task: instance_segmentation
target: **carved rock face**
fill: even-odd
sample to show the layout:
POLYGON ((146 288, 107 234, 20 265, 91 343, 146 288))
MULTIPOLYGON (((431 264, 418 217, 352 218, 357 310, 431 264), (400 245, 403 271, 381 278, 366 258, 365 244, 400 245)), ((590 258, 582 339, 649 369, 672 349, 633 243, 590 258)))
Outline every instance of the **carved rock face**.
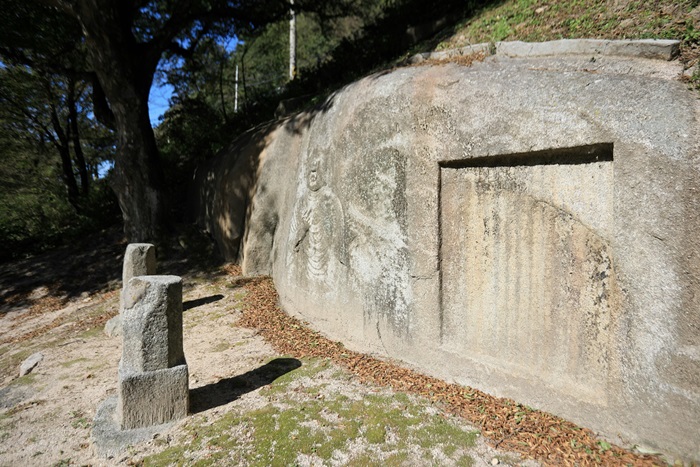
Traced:
POLYGON ((318 160, 314 160, 310 165, 308 174, 307 185, 310 191, 318 191, 323 185, 322 176, 319 171, 319 166, 320 164, 318 160))
POLYGON ((614 438, 619 432, 631 442, 650 442, 687 458, 700 459, 695 433, 700 432, 700 320, 700 255, 698 194, 700 190, 700 100, 677 79, 684 67, 638 50, 670 46, 667 42, 559 41, 548 46, 498 44, 496 56, 466 67, 454 64, 406 68, 368 77, 337 92, 319 109, 293 117, 241 143, 199 172, 200 219, 229 252, 225 232, 245 232, 231 257, 240 260, 245 272, 273 275, 283 306, 347 345, 405 360, 429 373, 495 393, 574 419, 614 438), (217 191, 210 180, 230 180, 235 189, 217 191))

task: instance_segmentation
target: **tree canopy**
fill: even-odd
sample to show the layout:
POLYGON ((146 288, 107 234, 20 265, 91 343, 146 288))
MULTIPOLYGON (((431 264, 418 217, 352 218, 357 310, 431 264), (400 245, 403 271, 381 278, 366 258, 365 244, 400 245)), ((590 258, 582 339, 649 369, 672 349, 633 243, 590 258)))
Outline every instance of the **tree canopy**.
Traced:
MULTIPOLYGON (((127 236, 133 241, 155 240, 168 228, 170 211, 164 191, 165 181, 159 152, 148 115, 148 96, 159 64, 165 56, 190 57, 206 44, 256 30, 261 25, 283 18, 289 13, 290 4, 282 0, 151 0, 46 0, 34 2, 9 0, 0 27, 0 51, 4 62, 62 74, 91 84, 94 115, 106 126, 115 129, 117 137, 112 184, 120 205, 127 236)), ((301 11, 313 9, 324 15, 335 15, 347 2, 324 2, 317 0, 295 2, 295 8, 301 11)))
POLYGON ((108 180, 117 198, 128 239, 132 241, 154 241, 169 231, 174 213, 183 201, 181 188, 198 160, 212 155, 225 144, 224 138, 271 114, 284 92, 300 94, 318 91, 333 76, 352 76, 377 62, 365 59, 369 50, 394 52, 403 41, 405 25, 381 19, 381 11, 404 8, 404 16, 418 5, 426 11, 444 15, 441 2, 410 0, 334 0, 109 0, 5 0, 5 14, 0 17, 0 68, 12 85, 3 95, 16 100, 14 122, 24 121, 36 137, 53 148, 70 205, 79 213, 93 180, 95 155, 85 156, 96 145, 86 144, 100 123, 103 136, 113 130, 113 143, 104 146, 104 152, 114 163, 108 180), (155 79, 170 83, 176 88, 173 103, 156 135, 150 123, 148 96, 155 79), (288 82, 288 18, 292 6, 298 19, 298 79, 288 82), (22 86, 9 78, 25 73, 36 88, 21 98, 22 86), (387 33, 373 42, 366 41, 372 33, 387 27, 387 33), (233 92, 235 67, 240 67, 239 92, 233 92), (236 95, 245 111, 234 115, 233 108, 236 95), (356 35, 359 29, 375 23, 368 36, 356 35), (42 100, 41 104, 29 105, 30 100, 42 100), (352 71, 342 64, 350 59, 352 71))

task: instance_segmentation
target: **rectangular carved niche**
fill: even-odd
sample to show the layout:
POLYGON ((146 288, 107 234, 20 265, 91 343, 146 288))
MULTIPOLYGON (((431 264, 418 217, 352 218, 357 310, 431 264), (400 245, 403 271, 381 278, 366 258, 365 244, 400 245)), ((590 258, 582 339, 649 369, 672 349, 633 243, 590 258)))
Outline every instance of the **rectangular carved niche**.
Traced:
POLYGON ((441 281, 441 334, 444 347, 511 375, 542 380, 544 384, 588 400, 601 402, 607 378, 611 338, 610 317, 616 295, 609 243, 613 222, 613 144, 598 144, 590 146, 480 158, 440 164, 441 281))

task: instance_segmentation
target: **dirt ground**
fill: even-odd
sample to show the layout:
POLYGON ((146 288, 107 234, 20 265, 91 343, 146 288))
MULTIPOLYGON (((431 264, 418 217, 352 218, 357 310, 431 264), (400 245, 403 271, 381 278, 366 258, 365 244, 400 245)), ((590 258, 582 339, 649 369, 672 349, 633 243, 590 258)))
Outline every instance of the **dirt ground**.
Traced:
POLYGON ((236 325, 246 304, 246 290, 218 265, 191 262, 180 252, 170 251, 175 259, 159 264, 159 273, 183 276, 184 346, 190 373, 191 415, 154 439, 129 448, 120 456, 109 459, 97 458, 91 440, 92 421, 99 403, 116 394, 118 364, 121 354, 121 338, 104 335, 104 322, 118 313, 121 257, 125 245, 116 235, 99 240, 87 255, 68 249, 2 266, 0 284, 0 465, 210 465, 497 465, 522 464, 518 454, 495 450, 484 442, 477 428, 459 417, 448 415, 428 400, 359 381, 354 375, 326 360, 283 358, 254 330, 236 325), (17 377, 21 361, 39 351, 45 357, 29 375, 17 377))

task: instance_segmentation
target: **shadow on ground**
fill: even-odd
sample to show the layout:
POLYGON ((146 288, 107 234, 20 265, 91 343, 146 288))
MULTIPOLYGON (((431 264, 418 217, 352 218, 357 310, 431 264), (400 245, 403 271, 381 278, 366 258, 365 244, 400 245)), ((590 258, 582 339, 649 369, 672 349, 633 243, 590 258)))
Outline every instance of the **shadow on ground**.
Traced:
POLYGON ((103 290, 108 290, 110 283, 120 278, 123 253, 126 245, 120 231, 115 228, 84 239, 81 244, 62 247, 55 250, 27 258, 4 263, 0 271, 0 314, 16 309, 32 306, 35 301, 48 297, 59 297, 67 300, 85 293, 91 294, 103 290))
POLYGON ((218 301, 224 298, 224 295, 218 294, 192 300, 184 301, 182 307, 183 311, 184 311, 211 303, 218 301))
POLYGON ((235 377, 223 379, 215 383, 190 390, 190 412, 194 414, 224 405, 235 400, 241 396, 264 386, 268 385, 281 376, 302 366, 301 360, 290 358, 277 358, 256 369, 235 377))
MULTIPOLYGON (((127 244, 119 226, 83 239, 82 244, 68 246, 27 258, 3 263, 0 269, 0 314, 31 307, 41 301, 51 297, 59 305, 84 294, 91 295, 121 288, 123 257, 127 244)), ((222 263, 220 256, 214 252, 214 242, 191 226, 181 226, 180 233, 161 245, 156 245, 157 263, 157 273, 184 276, 188 274, 213 276, 222 273, 219 268, 222 263)), ((189 303, 189 308, 211 302, 189 303)))

